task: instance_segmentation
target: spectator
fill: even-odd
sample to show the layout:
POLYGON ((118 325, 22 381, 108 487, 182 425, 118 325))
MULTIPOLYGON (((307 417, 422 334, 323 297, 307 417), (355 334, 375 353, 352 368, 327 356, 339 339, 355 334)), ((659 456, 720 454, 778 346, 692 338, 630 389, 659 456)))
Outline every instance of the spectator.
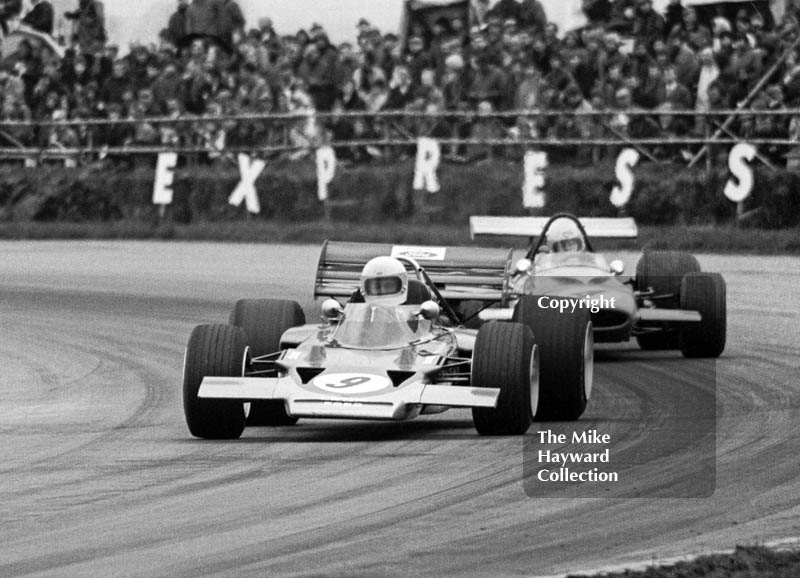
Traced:
POLYGON ((675 69, 676 79, 678 83, 690 88, 696 86, 700 71, 700 66, 695 53, 681 34, 676 33, 670 36, 669 43, 670 48, 674 55, 672 58, 672 63, 675 69))
POLYGON ((3 63, 0 67, 0 93, 4 98, 5 101, 20 102, 25 102, 25 86, 21 76, 17 71, 13 63, 3 63))
POLYGON ((99 126, 97 133, 97 140, 99 145, 107 147, 121 147, 126 145, 133 139, 133 129, 131 124, 122 122, 118 122, 122 119, 122 106, 117 103, 112 103, 107 108, 107 117, 110 122, 99 126))
POLYGON ((138 90, 136 104, 142 116, 146 118, 153 117, 158 117, 163 114, 162 110, 155 101, 153 90, 147 86, 138 90))
POLYGON ((83 55, 76 55, 73 60, 65 59, 61 62, 60 80, 66 90, 72 93, 80 89, 78 87, 86 86, 92 79, 92 74, 87 62, 87 57, 83 55))
POLYGON ((368 107, 356 89, 355 82, 351 79, 346 81, 345 81, 341 88, 341 94, 337 102, 340 104, 342 111, 350 112, 363 111, 368 107))
POLYGON ((221 17, 220 30, 220 39, 223 45, 227 47, 229 50, 233 48, 233 39, 234 33, 243 31, 246 23, 240 7, 236 0, 222 0, 222 4, 220 12, 221 17))
POLYGON ((565 65, 563 58, 560 52, 552 52, 550 56, 549 68, 550 72, 544 77, 544 83, 549 87, 556 90, 560 94, 564 94, 568 87, 577 86, 576 82, 565 65))
MULTIPOLYGON (((595 119, 587 114, 594 111, 593 107, 586 101, 577 86, 573 85, 565 91, 563 101, 563 109, 572 114, 560 116, 547 135, 557 138, 580 139, 588 140, 596 137, 598 133, 595 119)), ((593 160, 598 160, 598 151, 593 147, 580 146, 563 148, 559 152, 567 158, 575 158, 583 164, 587 164, 593 160)))
POLYGON ((432 69, 425 69, 422 71, 420 83, 414 90, 414 100, 419 100, 422 107, 429 110, 428 105, 433 105, 439 110, 444 110, 444 98, 443 91, 437 86, 436 79, 436 72, 432 69))
POLYGON ((714 59, 712 48, 705 48, 700 53, 700 70, 695 98, 696 110, 703 112, 710 110, 709 87, 719 77, 719 70, 714 59))
POLYGON ((622 42, 620 36, 616 33, 606 33, 603 38, 603 45, 598 57, 598 62, 599 72, 598 76, 601 81, 605 80, 605 76, 612 67, 617 67, 621 73, 628 67, 628 58, 620 49, 622 42))
POLYGON ((693 42, 695 48, 710 45, 711 41, 711 34, 709 28, 699 23, 696 9, 690 6, 684 7, 683 18, 682 31, 684 38, 689 39, 694 38, 693 42))
POLYGON ((412 88, 412 79, 409 70, 404 66, 399 66, 394 69, 394 75, 390 84, 390 91, 386 102, 384 106, 384 110, 401 110, 411 103, 414 95, 412 88))
POLYGON ((518 0, 500 0, 488 11, 486 21, 490 17, 499 18, 500 21, 504 21, 509 19, 513 19, 519 21, 521 9, 521 2, 518 0))
POLYGON ((635 85, 633 89, 633 101, 637 106, 647 109, 652 109, 665 102, 666 96, 666 89, 664 79, 661 71, 654 61, 648 60, 646 67, 643 67, 639 76, 635 77, 635 85))
POLYGON ((388 101, 390 93, 385 79, 382 75, 375 77, 369 90, 364 99, 367 106, 367 112, 377 112, 384 109, 388 101))
POLYGON ((103 107, 107 107, 109 104, 113 103, 121 105, 124 101, 124 96, 126 92, 131 90, 132 83, 127 73, 128 69, 127 63, 121 59, 116 61, 113 65, 112 75, 103 84, 99 93, 99 97, 103 107))
POLYGON ((524 65, 522 78, 515 91, 514 104, 514 110, 529 111, 537 110, 541 108, 540 98, 543 87, 543 82, 539 71, 531 61, 524 65))
POLYGON ((424 50, 424 42, 421 36, 414 36, 409 39, 408 48, 408 52, 405 58, 405 64, 408 68, 411 78, 414 83, 419 83, 422 70, 428 68, 436 68, 436 63, 430 53, 424 50))
POLYGON ((499 105, 505 93, 505 78, 498 68, 491 64, 489 58, 485 55, 472 58, 472 78, 467 92, 467 96, 470 102, 475 104, 476 106, 481 103, 488 103, 494 110, 499 105))
POLYGON ((535 35, 543 34, 548 23, 544 8, 539 0, 524 0, 520 3, 519 14, 517 20, 521 26, 532 30, 535 35))
POLYGON ((335 50, 328 44, 327 36, 321 35, 318 42, 311 43, 306 46, 303 60, 297 71, 298 76, 303 79, 307 86, 315 109, 322 111, 330 111, 336 97, 336 57, 335 50))
POLYGON ((186 46, 189 38, 188 27, 188 18, 187 13, 189 6, 189 0, 178 0, 178 6, 175 13, 170 17, 167 28, 167 37, 175 46, 181 49, 186 46))
POLYGON ((186 18, 187 34, 190 39, 194 39, 199 38, 214 44, 220 44, 223 40, 223 34, 222 25, 224 24, 223 9, 223 0, 192 0, 191 4, 187 9, 186 18))
POLYGON ((663 70, 664 90, 664 101, 671 106, 669 110, 690 110, 693 106, 693 101, 692 96, 688 88, 678 82, 674 68, 670 66, 663 70))
POLYGON ((105 27, 104 12, 103 4, 96 0, 79 0, 79 5, 76 11, 64 13, 66 18, 75 21, 74 32, 73 39, 83 52, 93 52, 104 45, 107 39, 105 27))
POLYGON ((793 108, 797 108, 800 103, 800 63, 798 63, 797 51, 793 51, 786 59, 785 68, 786 72, 782 80, 783 90, 787 104, 793 108))
POLYGON ((156 106, 163 112, 166 112, 168 108, 167 103, 172 100, 179 102, 181 95, 181 79, 176 66, 175 62, 168 62, 164 65, 162 73, 155 79, 152 85, 153 95, 156 106))
POLYGON ((648 47, 652 45, 654 41, 662 36, 665 23, 663 17, 655 12, 652 7, 652 0, 638 0, 633 27, 633 35, 640 41, 645 43, 648 47))
POLYGON ((150 53, 146 47, 138 45, 132 47, 131 51, 126 59, 127 65, 127 73, 130 83, 134 90, 138 90, 153 83, 148 74, 148 68, 155 62, 155 57, 150 53))
MULTIPOLYGON (((6 126, 0 134, 0 146, 9 147, 30 146, 33 142, 33 127, 29 125, 6 126)), ((31 111, 21 99, 9 98, 5 98, 2 104, 2 121, 23 122, 30 122, 32 118, 31 111)))
MULTIPOLYGON (((494 117, 490 116, 494 110, 492 104, 489 100, 484 100, 478 104, 477 110, 478 118, 472 127, 470 138, 476 141, 490 141, 503 139, 505 136, 505 132, 502 126, 494 117)), ((493 143, 476 142, 467 146, 467 161, 472 162, 489 159, 493 158, 496 154, 498 145, 493 143)))
POLYGON ((605 24, 610 18, 613 6, 610 0, 582 0, 582 10, 589 22, 593 26, 605 24))
POLYGON ((345 42, 340 44, 337 49, 338 57, 334 62, 335 72, 335 81, 337 86, 341 86, 346 80, 352 80, 355 73, 359 65, 358 56, 354 51, 351 43, 345 42))
POLYGON ((22 20, 22 23, 36 30, 49 35, 53 34, 53 27, 54 13, 52 5, 48 0, 31 0, 33 5, 31 9, 22 20))
MULTIPOLYGON (((668 140, 675 140, 690 136, 691 130, 691 119, 684 116, 679 116, 671 113, 675 110, 685 110, 676 106, 669 102, 665 102, 657 108, 659 113, 658 120, 660 132, 662 137, 668 140)), ((679 162, 684 161, 692 156, 687 147, 678 143, 673 144, 663 144, 657 147, 654 153, 658 158, 675 162, 679 162)))
POLYGON ((664 25, 663 36, 665 39, 672 34, 676 32, 681 32, 683 28, 683 7, 681 4, 681 0, 669 0, 665 13, 664 19, 665 21, 664 25))

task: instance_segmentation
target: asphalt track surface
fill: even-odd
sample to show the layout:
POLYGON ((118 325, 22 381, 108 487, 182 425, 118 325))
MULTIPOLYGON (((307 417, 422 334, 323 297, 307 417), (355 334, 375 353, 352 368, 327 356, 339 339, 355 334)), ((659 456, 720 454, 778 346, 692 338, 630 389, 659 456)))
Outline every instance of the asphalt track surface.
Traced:
MULTIPOLYGON (((540 576, 800 536, 800 399, 798 343, 800 315, 800 258, 699 256, 703 268, 722 272, 728 281, 729 346, 717 366, 717 488, 710 498, 679 499, 529 498, 522 486, 522 439, 477 437, 468 411, 457 410, 403 424, 306 420, 294 427, 250 429, 236 442, 208 442, 191 438, 183 420, 180 382, 182 352, 194 324, 224 321, 236 297, 294 297, 314 316, 311 294, 317 247, 129 242, 0 242, 0 436, 0 576, 82 577, 353 576, 540 576)), ((604 351, 597 362, 594 396, 580 426, 595 427, 621 438, 637 428, 667 432, 695 402, 692 392, 697 378, 674 353, 644 353, 629 347, 604 351)), ((686 447, 673 466, 694 459, 692 447, 686 447)), ((640 479, 643 489, 657 481, 640 479)))

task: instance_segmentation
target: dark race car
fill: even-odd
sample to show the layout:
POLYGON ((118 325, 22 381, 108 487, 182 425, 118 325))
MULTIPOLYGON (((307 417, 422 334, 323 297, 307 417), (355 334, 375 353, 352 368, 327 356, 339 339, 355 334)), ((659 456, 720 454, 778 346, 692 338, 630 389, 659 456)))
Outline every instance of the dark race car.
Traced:
POLYGON ((535 296, 536 307, 589 308, 596 342, 623 342, 635 337, 642 350, 679 350, 687 357, 718 357, 724 351, 726 339, 726 283, 719 273, 702 272, 695 257, 687 253, 668 251, 645 251, 638 261, 634 278, 623 277, 624 265, 621 261, 608 262, 592 248, 591 238, 635 238, 639 231, 631 218, 578 218, 569 214, 559 214, 550 218, 534 217, 471 217, 471 235, 527 236, 532 239, 523 259, 518 262, 511 282, 518 292, 535 296))

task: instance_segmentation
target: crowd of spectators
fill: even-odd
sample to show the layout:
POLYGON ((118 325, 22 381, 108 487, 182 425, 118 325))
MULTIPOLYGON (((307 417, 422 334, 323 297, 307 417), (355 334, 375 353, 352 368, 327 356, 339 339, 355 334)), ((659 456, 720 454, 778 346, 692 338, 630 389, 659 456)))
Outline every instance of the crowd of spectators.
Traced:
MULTIPOLYGON (((715 128, 707 117, 675 115, 674 110, 706 112, 731 109, 746 101, 750 109, 774 111, 800 107, 800 50, 793 51, 766 78, 765 87, 752 98, 751 92, 799 37, 800 0, 790 0, 781 22, 746 6, 729 19, 719 16, 702 23, 695 9, 671 0, 664 14, 655 12, 650 0, 583 0, 588 25, 579 30, 561 31, 548 17, 539 0, 480 0, 468 18, 442 18, 429 25, 412 21, 406 38, 376 29, 363 19, 357 23, 357 42, 334 45, 319 23, 290 35, 278 33, 269 17, 247 24, 235 0, 177 0, 177 8, 153 45, 133 45, 125 55, 106 38, 101 2, 80 0, 75 11, 67 14, 72 23, 63 58, 57 58, 34 41, 22 40, 12 54, 3 50, 0 65, 1 121, 107 119, 105 124, 42 125, 8 124, 0 126, 0 146, 64 147, 175 146, 205 148, 214 159, 233 147, 265 152, 291 144, 299 154, 323 142, 359 141, 359 145, 340 149, 339 156, 361 161, 386 154, 387 147, 367 146, 365 142, 378 139, 407 139, 420 133, 444 139, 467 138, 496 141, 532 138, 583 139, 703 136, 715 128), (284 120, 235 120, 230 116, 286 113, 284 120), (341 113, 371 113, 402 110, 404 117, 382 118, 341 113), (603 117, 571 114, 603 110, 603 117), (492 112, 515 112, 499 119, 492 112), (156 117, 177 122, 154 122, 156 117)), ((800 118, 784 115, 740 116, 728 130, 739 138, 800 138, 800 118)), ((47 0, 35 0, 31 12, 21 16, 24 23, 45 34, 53 34, 53 11, 47 0)), ((468 144, 445 149, 453 157, 475 159, 514 150, 489 144, 468 144)), ((601 148, 581 147, 557 151, 591 160, 601 148)), ((687 155, 688 147, 664 146, 653 150, 658 157, 687 155)))

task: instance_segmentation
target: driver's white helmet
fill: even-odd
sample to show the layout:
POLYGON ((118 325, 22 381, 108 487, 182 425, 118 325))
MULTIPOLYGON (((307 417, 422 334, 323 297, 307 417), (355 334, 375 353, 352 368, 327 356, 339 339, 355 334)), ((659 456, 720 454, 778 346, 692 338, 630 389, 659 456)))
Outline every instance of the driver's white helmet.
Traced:
POLYGON ((406 300, 408 288, 408 276, 404 265, 398 260, 392 257, 384 256, 372 259, 364 267, 361 274, 361 290, 366 303, 371 303, 387 305, 402 305, 406 300))
POLYGON ((576 223, 570 219, 565 218, 557 220, 551 224, 547 232, 547 241, 550 252, 554 253, 559 252, 579 252, 585 250, 585 245, 583 237, 576 223))

